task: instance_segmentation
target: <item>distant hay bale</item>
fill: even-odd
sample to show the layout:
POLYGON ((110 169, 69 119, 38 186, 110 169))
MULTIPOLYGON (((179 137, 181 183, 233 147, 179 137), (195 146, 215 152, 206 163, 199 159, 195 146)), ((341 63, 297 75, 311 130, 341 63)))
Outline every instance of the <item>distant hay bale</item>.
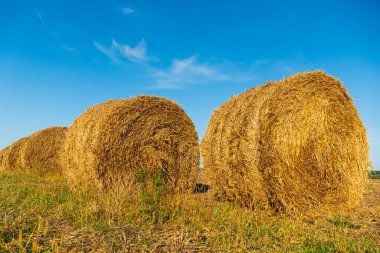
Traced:
POLYGON ((42 172, 60 172, 61 170, 59 161, 60 157, 61 149, 66 133, 67 129, 66 127, 51 127, 46 129, 38 131, 31 135, 30 135, 21 152, 21 161, 23 169, 35 169, 42 172))
POLYGON ((316 212, 329 209, 332 211, 355 206, 360 199, 366 182, 368 169, 370 165, 368 147, 365 128, 353 103, 346 90, 338 80, 319 71, 294 75, 276 82, 270 82, 234 97, 218 108, 212 116, 202 143, 202 152, 204 159, 204 165, 216 197, 239 202, 248 206, 264 206, 287 212, 299 213, 316 212))
POLYGON ((30 169, 32 168, 44 171, 60 171, 59 162, 61 149, 67 128, 65 127, 52 127, 37 132, 27 137, 22 138, 0 152, 0 170, 30 169))
POLYGON ((0 171, 4 171, 8 169, 9 165, 8 167, 8 159, 9 155, 10 147, 8 147, 0 151, 0 171))
POLYGON ((4 157, 4 161, 3 163, 5 168, 8 170, 22 169, 23 167, 23 162, 21 156, 22 149, 24 148, 28 140, 28 136, 20 139, 15 142, 10 146, 4 150, 5 152, 4 157))
POLYGON ((167 179, 167 189, 174 191, 184 191, 191 190, 194 184, 199 163, 199 150, 197 133, 191 120, 179 105, 167 99, 149 96, 139 96, 125 100, 110 100, 105 103, 93 106, 76 119, 68 130, 62 156, 62 165, 69 181, 74 187, 85 188, 95 186, 101 189, 108 189, 117 186, 121 186, 133 188, 139 176, 139 172, 142 168, 147 174, 152 176, 159 171, 165 172, 167 179))

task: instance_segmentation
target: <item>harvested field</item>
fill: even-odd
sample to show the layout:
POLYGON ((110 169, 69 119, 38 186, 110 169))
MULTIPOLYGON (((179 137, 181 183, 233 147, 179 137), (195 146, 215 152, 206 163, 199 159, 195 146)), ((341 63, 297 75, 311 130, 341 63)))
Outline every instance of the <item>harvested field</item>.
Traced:
POLYGON ((360 206, 359 211, 353 213, 356 222, 364 223, 366 226, 372 230, 372 234, 378 239, 378 243, 380 247, 380 188, 380 179, 370 179, 368 185, 364 192, 363 200, 363 204, 360 206))
POLYGON ((149 200, 131 201, 119 195, 111 195, 98 192, 84 192, 72 191, 63 178, 56 174, 42 178, 31 171, 8 171, 0 173, 0 252, 11 252, 139 252, 143 251, 152 252, 302 252, 380 252, 380 237, 379 233, 380 213, 380 182, 371 180, 365 190, 363 205, 348 214, 341 213, 334 216, 313 218, 293 217, 262 210, 250 210, 234 203, 215 201, 210 194, 186 194, 162 196, 159 201, 152 204, 149 200))

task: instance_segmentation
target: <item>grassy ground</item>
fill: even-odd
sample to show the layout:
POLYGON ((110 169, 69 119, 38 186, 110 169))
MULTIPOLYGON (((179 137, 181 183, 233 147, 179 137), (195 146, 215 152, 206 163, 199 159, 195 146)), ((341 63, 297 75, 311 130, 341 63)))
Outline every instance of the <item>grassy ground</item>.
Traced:
POLYGON ((380 179, 380 171, 372 171, 370 174, 370 178, 373 179, 380 179))
POLYGON ((72 192, 59 176, 47 176, 42 178, 32 172, 0 172, 0 252, 123 252, 380 252, 380 205, 379 200, 380 180, 372 181, 365 195, 365 204, 351 215, 340 215, 336 217, 320 218, 292 218, 262 211, 251 211, 233 204, 214 201, 208 194, 195 194, 184 196, 167 196, 159 186, 152 192, 141 189, 142 196, 140 201, 128 202, 123 195, 108 195, 91 192, 72 192))

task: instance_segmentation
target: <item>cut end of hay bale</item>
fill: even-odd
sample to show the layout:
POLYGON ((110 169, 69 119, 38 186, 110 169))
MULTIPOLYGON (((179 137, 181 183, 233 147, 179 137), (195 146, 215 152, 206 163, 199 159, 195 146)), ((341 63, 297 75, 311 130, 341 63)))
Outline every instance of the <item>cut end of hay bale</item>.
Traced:
POLYGON ((125 100, 110 100, 105 103, 93 106, 76 119, 68 131, 62 156, 62 165, 71 184, 76 187, 85 188, 94 186, 103 189, 111 188, 121 185, 125 191, 128 187, 133 191, 142 171, 150 177, 161 170, 167 178, 167 189, 174 191, 180 191, 191 190, 194 184, 199 163, 198 137, 194 126, 191 120, 179 105, 167 99, 150 96, 139 96, 125 100))
POLYGON ((362 121, 347 91, 338 80, 320 71, 313 71, 294 75, 276 82, 271 82, 248 91, 229 100, 214 112, 202 143, 202 150, 205 168, 213 184, 217 197, 238 202, 250 206, 263 206, 294 213, 320 212, 324 209, 332 211, 355 206, 361 198, 370 164, 366 132, 362 121))

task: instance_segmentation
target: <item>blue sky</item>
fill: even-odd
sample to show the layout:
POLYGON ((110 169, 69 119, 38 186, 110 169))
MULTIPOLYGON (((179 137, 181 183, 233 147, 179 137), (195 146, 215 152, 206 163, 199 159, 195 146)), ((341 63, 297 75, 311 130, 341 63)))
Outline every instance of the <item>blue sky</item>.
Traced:
POLYGON ((197 1, 159 1, 129 0, 58 1, 52 0, 22 1, 15 0, 0 2, 0 148, 4 148, 19 138, 53 125, 68 125, 87 108, 111 98, 127 98, 142 94, 162 96, 175 100, 185 109, 195 123, 202 138, 213 110, 232 96, 271 80, 276 80, 298 72, 322 69, 341 80, 351 95, 367 128, 374 167, 380 170, 380 1, 225 1, 221 0, 197 1))

